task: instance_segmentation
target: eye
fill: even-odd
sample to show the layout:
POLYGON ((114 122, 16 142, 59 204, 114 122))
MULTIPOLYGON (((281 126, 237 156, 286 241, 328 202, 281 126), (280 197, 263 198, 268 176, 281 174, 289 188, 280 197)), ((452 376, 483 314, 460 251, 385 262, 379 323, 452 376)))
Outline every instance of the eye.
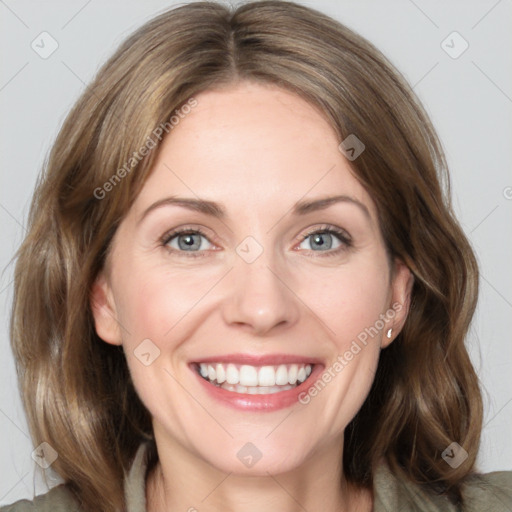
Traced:
MULTIPOLYGON (((205 233, 200 228, 179 228, 165 234, 160 241, 161 245, 171 252, 184 255, 195 257, 206 256, 209 249, 212 249, 214 246, 205 233)), ((336 255, 352 246, 351 238, 346 231, 332 226, 325 226, 311 231, 301 237, 299 248, 316 253, 326 253, 321 256, 336 255)))
MULTIPOLYGON (((162 245, 174 252, 178 252, 201 253, 206 250, 211 248, 212 245, 205 233, 204 233, 199 229, 193 229, 187 228, 185 229, 178 229, 166 234, 161 241, 162 245)), ((189 254, 192 256, 199 256, 203 254, 189 254)))
POLYGON ((351 238, 346 231, 330 226, 328 227, 318 228, 313 231, 311 231, 302 237, 302 241, 299 247, 310 251, 329 253, 325 255, 337 254, 341 251, 345 250, 351 246, 351 238))

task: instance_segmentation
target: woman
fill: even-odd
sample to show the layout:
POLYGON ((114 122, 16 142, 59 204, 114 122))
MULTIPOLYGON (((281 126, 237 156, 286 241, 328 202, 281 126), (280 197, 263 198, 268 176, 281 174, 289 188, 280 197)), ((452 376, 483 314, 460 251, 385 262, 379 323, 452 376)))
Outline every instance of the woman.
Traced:
POLYGON ((288 2, 265 1, 245 4, 233 11, 215 3, 192 3, 160 15, 133 34, 106 64, 64 122, 34 197, 27 236, 18 254, 11 337, 33 441, 66 483, 29 503, 22 501, 0 510, 79 510, 83 511, 238 510, 382 511, 389 510, 511 510, 512 472, 478 474, 475 468, 482 422, 482 404, 477 378, 463 343, 477 298, 478 271, 473 252, 451 210, 443 181, 447 179, 445 158, 428 117, 401 76, 373 46, 337 22, 313 10, 288 2))

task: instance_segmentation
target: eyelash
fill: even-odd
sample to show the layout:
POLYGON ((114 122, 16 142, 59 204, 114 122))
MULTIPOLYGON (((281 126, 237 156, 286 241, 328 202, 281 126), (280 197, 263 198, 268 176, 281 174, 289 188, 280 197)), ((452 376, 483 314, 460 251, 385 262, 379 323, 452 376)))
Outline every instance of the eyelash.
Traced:
MULTIPOLYGON (((338 238, 342 245, 336 249, 331 251, 309 251, 317 253, 316 255, 306 254, 309 257, 318 257, 316 256, 326 257, 335 256, 344 251, 352 247, 352 241, 349 236, 345 231, 329 225, 319 227, 315 228, 302 235, 300 240, 299 245, 309 237, 315 234, 322 233, 334 235, 338 238)), ((193 229, 187 228, 179 228, 165 234, 159 241, 160 245, 170 252, 186 255, 186 257, 203 257, 207 256, 206 251, 178 251, 174 249, 170 249, 167 245, 171 240, 180 235, 194 234, 198 234, 204 237, 211 243, 206 233, 198 227, 193 229)))
POLYGON ((207 235, 204 231, 199 228, 189 229, 191 228, 179 228, 167 233, 160 239, 160 243, 165 249, 171 253, 178 253, 179 255, 183 254, 187 257, 193 257, 193 258, 206 256, 205 251, 193 251, 189 252, 185 251, 177 251, 166 246, 174 238, 180 235, 195 234, 199 234, 203 236, 211 243, 207 235))
POLYGON ((324 234, 324 233, 336 236, 341 243, 341 246, 334 250, 324 251, 314 251, 310 250, 311 253, 317 253, 315 254, 304 254, 308 257, 316 257, 319 255, 322 257, 327 257, 336 256, 352 247, 352 241, 347 232, 333 226, 327 225, 315 228, 309 231, 301 237, 299 244, 312 235, 320 233, 324 234))

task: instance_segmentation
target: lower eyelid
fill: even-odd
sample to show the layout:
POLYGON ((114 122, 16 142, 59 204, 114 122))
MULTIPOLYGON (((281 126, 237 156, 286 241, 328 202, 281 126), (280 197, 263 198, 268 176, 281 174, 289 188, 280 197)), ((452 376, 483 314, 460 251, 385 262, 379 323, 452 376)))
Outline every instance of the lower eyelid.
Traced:
POLYGON ((347 252, 351 247, 348 243, 340 242, 340 246, 336 248, 322 251, 316 251, 309 249, 304 249, 303 251, 305 256, 310 257, 323 257, 338 256, 342 254, 347 252))

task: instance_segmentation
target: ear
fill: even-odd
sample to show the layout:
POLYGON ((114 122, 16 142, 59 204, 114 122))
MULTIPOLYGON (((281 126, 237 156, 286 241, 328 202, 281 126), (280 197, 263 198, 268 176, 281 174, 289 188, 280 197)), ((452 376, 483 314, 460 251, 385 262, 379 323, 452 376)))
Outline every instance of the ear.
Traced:
POLYGON ((117 319, 117 314, 112 292, 111 287, 105 275, 102 271, 96 279, 92 287, 90 297, 90 303, 94 320, 96 332, 101 339, 108 343, 115 345, 122 345, 121 331, 117 319))
POLYGON ((400 332, 404 325, 410 308, 412 288, 414 283, 414 276, 408 267, 401 260, 396 259, 394 263, 395 266, 391 284, 391 295, 388 310, 385 329, 381 344, 381 348, 385 348, 390 345, 400 332), (386 336, 391 328, 391 337, 386 336))

